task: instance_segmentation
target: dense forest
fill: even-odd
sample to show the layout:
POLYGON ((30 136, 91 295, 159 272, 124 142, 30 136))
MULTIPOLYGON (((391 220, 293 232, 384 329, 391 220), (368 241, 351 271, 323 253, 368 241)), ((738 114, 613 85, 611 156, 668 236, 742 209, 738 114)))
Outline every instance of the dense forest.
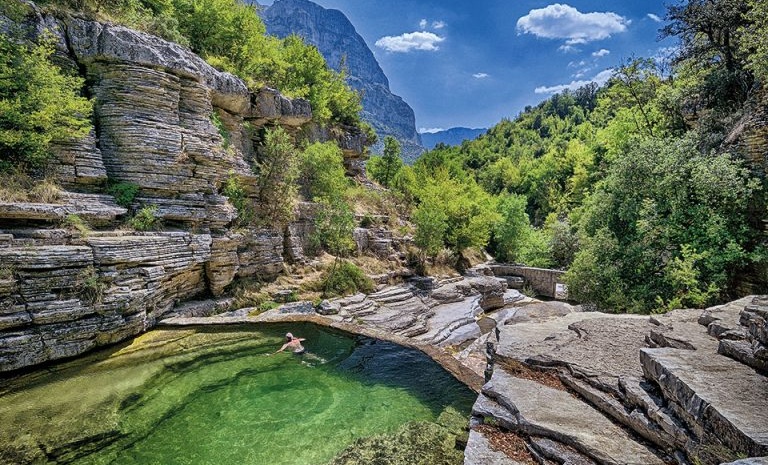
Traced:
POLYGON ((760 219, 766 216, 764 163, 747 161, 738 148, 725 144, 728 135, 751 110, 765 101, 764 83, 768 77, 768 4, 757 0, 693 0, 668 8, 667 24, 659 33, 680 39, 676 55, 668 61, 635 57, 618 66, 606 86, 590 85, 554 96, 511 120, 504 120, 477 139, 457 147, 437 146, 411 166, 399 166, 385 156, 369 163, 371 175, 400 194, 414 208, 415 240, 427 259, 434 259, 445 246, 459 256, 470 247, 486 247, 498 260, 565 269, 571 295, 579 301, 615 311, 645 312, 706 305, 727 297, 738 275, 765 267, 768 256, 760 219))
MULTIPOLYGON (((440 261, 463 267, 468 250, 486 248, 497 260, 566 270, 570 293, 576 300, 614 311, 645 312, 704 305, 727 298, 738 275, 764 269, 768 259, 761 219, 766 216, 764 165, 747 160, 737 147, 726 144, 729 134, 751 110, 765 101, 764 84, 768 78, 768 6, 762 0, 692 0, 670 8, 662 35, 679 38, 679 47, 672 61, 635 57, 619 65, 606 86, 591 85, 558 94, 457 147, 439 146, 422 156, 413 166, 403 165, 397 140, 386 138, 384 154, 368 161, 368 174, 388 190, 367 192, 344 177, 341 151, 332 143, 295 146, 279 129, 268 134, 266 157, 253 169, 277 174, 273 180, 265 177, 263 201, 280 207, 278 212, 252 212, 235 177, 221 190, 239 210, 242 223, 290 216, 292 198, 301 197, 319 202, 317 247, 340 257, 351 253, 354 204, 371 195, 413 224, 413 264, 424 273, 440 261)), ((49 0, 38 2, 43 8, 84 13, 156 34, 189 47, 216 67, 242 77, 253 89, 266 85, 311 102, 315 120, 324 124, 358 127, 370 134, 370 128, 359 120, 360 99, 324 61, 318 51, 294 36, 283 40, 268 36, 255 8, 235 0, 49 0)), ((16 183, 31 188, 44 173, 50 142, 85 133, 90 125, 91 101, 81 94, 83 80, 53 65, 53 43, 44 39, 33 44, 23 40, 24 30, 0 35, 0 167, 5 188, 16 183)), ((4 2, 1 13, 8 18, 23 18, 29 7, 20 2, 4 2)))

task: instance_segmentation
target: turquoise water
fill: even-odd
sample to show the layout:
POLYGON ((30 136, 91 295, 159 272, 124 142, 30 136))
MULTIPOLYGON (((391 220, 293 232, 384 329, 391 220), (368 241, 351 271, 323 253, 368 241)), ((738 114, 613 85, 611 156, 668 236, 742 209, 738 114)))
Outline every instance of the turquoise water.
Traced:
POLYGON ((394 431, 409 421, 436 421, 442 412, 455 410, 467 418, 475 395, 422 353, 379 341, 352 337, 307 324, 286 326, 278 325, 256 330, 249 327, 153 331, 137 339, 133 344, 19 378, 5 385, 0 396, 0 416, 5 424, 0 430, 0 463, 127 464, 218 464, 324 464, 357 439, 394 431), (286 353, 267 355, 279 348, 286 330, 306 339, 307 353, 302 356, 286 353))

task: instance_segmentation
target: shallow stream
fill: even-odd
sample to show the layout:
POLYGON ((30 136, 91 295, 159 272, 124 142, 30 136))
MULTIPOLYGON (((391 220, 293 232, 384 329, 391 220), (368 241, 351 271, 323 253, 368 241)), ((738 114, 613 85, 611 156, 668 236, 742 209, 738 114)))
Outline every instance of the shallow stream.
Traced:
POLYGON ((411 421, 446 423, 444 417, 467 418, 475 395, 422 353, 389 343, 347 335, 308 324, 260 327, 199 328, 152 331, 125 345, 31 373, 0 383, 0 463, 126 464, 218 464, 316 465, 326 463, 358 439, 393 433, 411 421), (269 355, 281 346, 286 330, 306 339, 306 354, 299 356, 289 353, 269 355))

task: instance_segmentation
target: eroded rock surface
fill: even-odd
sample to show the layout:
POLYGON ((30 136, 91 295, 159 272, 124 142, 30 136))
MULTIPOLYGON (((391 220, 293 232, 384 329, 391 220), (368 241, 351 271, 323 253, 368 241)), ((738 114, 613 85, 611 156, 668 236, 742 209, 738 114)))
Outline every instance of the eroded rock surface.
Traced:
MULTIPOLYGON (((160 316, 201 295, 221 296, 236 278, 272 279, 284 270, 286 260, 301 260, 311 232, 312 208, 304 208, 288 228, 236 224, 238 212, 222 191, 223 183, 236 176, 248 200, 256 206, 258 178, 250 167, 263 144, 260 136, 265 126, 281 126, 297 137, 313 117, 308 100, 286 98, 273 88, 251 92, 241 79, 212 67, 187 48, 129 28, 70 16, 59 18, 30 4, 32 13, 25 23, 32 35, 49 31, 56 46, 56 62, 88 79, 83 93, 94 97, 94 129, 82 139, 56 143, 50 175, 65 190, 53 202, 0 202, 0 373, 70 356, 130 337, 152 327, 160 316), (164 232, 136 233, 126 220, 146 206, 164 232), (137 195, 119 200, 108 193, 115 186, 135 186, 137 195)), ((360 159, 366 141, 342 129, 321 133, 348 142, 344 155, 360 159)), ((201 314, 193 305, 189 314, 201 314)))

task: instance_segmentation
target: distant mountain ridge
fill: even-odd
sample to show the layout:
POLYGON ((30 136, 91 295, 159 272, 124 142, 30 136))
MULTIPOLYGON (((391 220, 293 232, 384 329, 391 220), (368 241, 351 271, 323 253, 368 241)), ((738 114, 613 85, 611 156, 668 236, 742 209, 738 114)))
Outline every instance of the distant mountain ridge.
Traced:
POLYGON ((441 131, 430 133, 421 133, 421 139, 423 144, 426 149, 431 150, 440 143, 442 143, 450 146, 455 145, 459 145, 465 140, 471 140, 488 131, 488 128, 474 128, 456 127, 441 131))
POLYGON ((424 150, 420 136, 416 129, 414 112, 408 104, 390 91, 388 80, 369 47, 345 15, 338 10, 326 9, 308 0, 276 0, 272 6, 263 8, 261 14, 269 34, 282 38, 294 34, 301 36, 309 43, 316 46, 331 67, 339 71, 342 64, 346 67, 349 85, 362 93, 363 119, 371 124, 379 135, 380 141, 372 150, 380 153, 383 147, 383 136, 391 135, 400 141, 403 149, 403 157, 408 163, 416 159, 424 150))

